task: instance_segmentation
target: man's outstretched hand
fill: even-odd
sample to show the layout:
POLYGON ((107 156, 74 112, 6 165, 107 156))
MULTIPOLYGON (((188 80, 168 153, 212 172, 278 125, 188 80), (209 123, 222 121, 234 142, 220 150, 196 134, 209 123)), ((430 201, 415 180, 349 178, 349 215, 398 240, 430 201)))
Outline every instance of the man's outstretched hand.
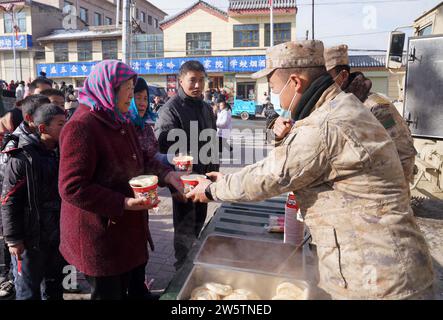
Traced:
MULTIPOLYGON (((187 199, 192 199, 193 202, 197 202, 206 203, 210 202, 211 200, 206 197, 205 191, 208 186, 212 183, 209 179, 198 178, 198 185, 191 191, 186 194, 187 199)), ((209 173, 207 176, 209 177, 209 173)))

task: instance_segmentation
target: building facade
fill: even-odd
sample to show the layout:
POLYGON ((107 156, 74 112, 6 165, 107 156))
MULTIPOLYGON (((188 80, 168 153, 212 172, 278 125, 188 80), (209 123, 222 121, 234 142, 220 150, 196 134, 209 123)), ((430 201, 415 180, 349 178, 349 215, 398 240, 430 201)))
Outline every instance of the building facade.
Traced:
MULTIPOLYGON (((119 24, 121 24, 122 16, 122 0, 44 0, 34 0, 34 2, 39 2, 61 9, 63 9, 68 6, 72 6, 74 9, 73 13, 79 16, 82 21, 88 26, 117 25, 117 5, 120 5, 119 16, 119 24)), ((159 22, 166 16, 166 13, 148 1, 144 0, 132 0, 132 15, 135 21, 143 31, 150 34, 161 33, 159 22)))
MULTIPOLYGON (((252 1, 230 0, 229 10, 225 12, 203 1, 198 1, 186 9, 163 20, 161 24, 163 34, 141 34, 133 35, 132 55, 131 66, 150 83, 164 87, 172 95, 176 93, 178 69, 187 60, 200 60, 208 72, 207 88, 225 88, 232 98, 255 100, 258 104, 262 104, 269 89, 266 79, 255 80, 251 78, 251 74, 265 67, 265 50, 270 46, 269 5, 268 0, 256 0, 252 1)), ((50 77, 80 86, 92 67, 99 61, 111 57, 121 59, 121 31, 111 26, 89 27, 87 31, 57 32, 39 39, 40 43, 46 48, 46 60, 37 65, 37 71, 46 71, 50 77)), ((385 56, 377 55, 351 56, 350 63, 353 71, 362 71, 373 81, 373 91, 384 93, 394 100, 398 100, 403 90, 403 70, 394 74, 385 68, 385 56)), ((296 40, 296 18, 297 8, 294 1, 274 1, 274 44, 296 40)))
MULTIPOLYGON (((6 81, 15 80, 29 81, 39 75, 36 66, 46 63, 87 62, 100 61, 104 58, 121 58, 121 31, 116 31, 121 27, 116 27, 117 0, 33 0, 11 1, 0 0, 1 9, 0 16, 0 78, 6 81), (15 46, 16 56, 15 60, 16 68, 14 68, 13 46, 15 46), (13 4, 14 10, 9 9, 13 4)), ((156 54, 150 55, 146 53, 151 45, 163 55, 163 41, 159 21, 164 19, 167 14, 146 0, 133 0, 131 10, 133 26, 145 35, 136 36, 137 52, 134 48, 134 58, 155 57, 160 56, 156 54)), ((72 83, 81 84, 83 79, 72 78, 72 83)), ((120 23, 123 10, 120 6, 120 23)))
POLYGON ((413 25, 415 29, 415 35, 418 36, 434 35, 439 34, 443 34, 443 2, 442 2, 432 9, 426 12, 415 20, 413 25))
MULTIPOLYGON (((116 14, 116 6, 113 0, 97 0, 93 1, 83 0, 34 0, 34 2, 38 2, 46 4, 57 8, 63 10, 66 6, 71 6, 74 8, 69 8, 69 13, 76 15, 87 25, 95 26, 115 24, 116 14)), ((65 9, 65 12, 68 12, 68 9, 65 9)))
MULTIPOLYGON (((122 28, 113 24, 90 25, 84 28, 74 30, 58 29, 38 39, 39 44, 45 48, 45 59, 37 62, 37 72, 43 71, 57 82, 63 81, 72 84, 77 87, 82 86, 84 80, 96 63, 106 59, 122 59, 122 28)), ((163 57, 164 52, 163 45, 163 34, 159 23, 167 14, 145 0, 133 0, 131 10, 133 35, 131 35, 132 43, 130 53, 131 59, 143 59, 163 57)), ((75 1, 71 0, 62 2, 54 1, 54 6, 58 3, 65 5, 71 5, 82 9, 85 2, 92 3, 92 1, 75 1)), ((101 0, 108 3, 113 8, 115 17, 117 12, 116 1, 101 0)), ((122 7, 119 11, 121 18, 122 7)))
POLYGON ((121 29, 114 26, 101 26, 97 27, 90 27, 83 30, 56 30, 51 34, 38 39, 39 43, 45 48, 45 60, 38 61, 37 68, 37 72, 43 71, 47 73, 47 76, 58 82, 64 81, 77 87, 81 87, 85 78, 90 72, 93 65, 100 61, 107 59, 122 59, 122 33, 121 29))
MULTIPOLYGON (((133 39, 131 64, 148 82, 168 88, 172 95, 176 90, 177 74, 180 66, 185 60, 198 59, 204 64, 209 74, 208 88, 226 88, 233 96, 243 99, 251 98, 264 101, 264 93, 268 91, 266 79, 255 81, 249 75, 265 66, 264 54, 270 45, 269 8, 267 0, 258 0, 246 7, 239 6, 239 1, 231 1, 229 11, 225 12, 202 1, 198 1, 188 8, 171 17, 163 20, 161 26, 164 35, 146 34, 133 35, 133 39)), ((45 37, 40 37, 39 42, 46 48, 46 59, 37 66, 38 71, 46 71, 50 77, 79 85, 95 63, 105 58, 103 45, 112 41, 117 44, 117 58, 121 58, 121 33, 107 26, 100 30, 96 27, 89 27, 87 32, 77 31, 68 32, 61 30, 45 37), (86 52, 91 49, 92 53, 85 57, 80 52, 86 52), (70 68, 77 72, 69 73, 70 68), (87 72, 78 72, 83 69, 87 72)), ((274 24, 275 44, 295 40, 295 23, 296 11, 295 0, 289 1, 275 1, 274 24)), ((137 10, 132 13, 137 16, 137 10)), ((142 10, 138 12, 140 18, 142 10)))
MULTIPOLYGON (((61 9, 45 4, 31 1, 9 1, 1 0, 0 5, 0 78, 6 81, 13 80, 19 80, 28 81, 36 76, 36 70, 35 66, 38 60, 44 60, 44 48, 40 46, 37 40, 40 37, 49 33, 56 28, 61 28, 63 24, 64 15, 61 9), (14 45, 15 47, 16 55, 15 64, 16 62, 17 76, 14 69, 14 45)), ((78 26, 83 27, 84 25, 80 19, 76 19, 78 26)))
MULTIPOLYGON (((203 1, 198 1, 188 8, 164 20, 161 24, 164 35, 165 58, 174 58, 180 63, 185 60, 195 57, 203 62, 208 71, 209 80, 207 86, 211 88, 226 88, 233 98, 244 99, 253 99, 262 104, 265 99, 264 93, 269 91, 266 79, 254 80, 250 77, 253 72, 263 68, 265 61, 264 56, 270 45, 270 9, 268 0, 241 1, 237 0, 230 0, 228 12, 219 9, 203 1)), ((289 1, 274 0, 274 44, 282 43, 288 41, 296 41, 296 17, 297 9, 295 0, 289 1)), ((158 83, 166 83, 170 93, 174 93, 174 74, 158 74, 156 69, 155 72, 147 76, 148 81, 158 83)))

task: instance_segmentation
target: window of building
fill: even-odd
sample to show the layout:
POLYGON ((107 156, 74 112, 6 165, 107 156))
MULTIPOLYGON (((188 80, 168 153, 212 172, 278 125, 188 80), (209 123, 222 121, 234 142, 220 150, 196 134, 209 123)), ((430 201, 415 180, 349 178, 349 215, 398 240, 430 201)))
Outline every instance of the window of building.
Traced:
POLYGON ((158 19, 155 18, 154 21, 155 19, 155 28, 159 28, 159 23, 158 19))
POLYGON ((118 44, 117 40, 113 39, 109 40, 102 40, 102 48, 103 60, 109 60, 107 59, 117 60, 118 58, 118 44))
POLYGON ((105 20, 105 25, 112 25, 112 18, 106 17, 105 20))
POLYGON ((77 43, 78 61, 92 61, 92 41, 78 41, 77 43))
POLYGON ((246 82, 244 83, 237 83, 237 85, 236 98, 242 100, 255 100, 256 95, 255 94, 255 85, 257 85, 253 82, 246 82))
MULTIPOLYGON (((291 23, 275 23, 274 26, 274 45, 277 45, 286 42, 291 41, 291 23)), ((270 24, 265 24, 265 46, 269 47, 270 45, 270 24)))
POLYGON ((38 60, 44 60, 46 59, 46 55, 45 50, 38 50, 40 51, 36 51, 35 54, 35 59, 38 60))
POLYGON ((418 31, 418 36, 424 36, 431 35, 433 30, 432 30, 433 25, 431 24, 422 28, 418 31))
POLYGON ((186 55, 190 56, 201 55, 210 55, 211 53, 211 33, 186 33, 186 55))
POLYGON ((94 15, 94 25, 97 26, 103 25, 102 24, 102 14, 95 12, 94 15))
MULTIPOLYGON (((16 22, 19 29, 18 31, 21 32, 26 32, 26 12, 22 11, 20 12, 15 12, 16 18, 16 22)), ((4 21, 5 33, 13 33, 15 32, 13 27, 14 27, 13 23, 12 14, 10 13, 4 13, 4 21)))
POLYGON ((54 45, 54 50, 55 62, 65 62, 69 61, 68 48, 68 42, 55 42, 54 45))
POLYGON ((86 78, 76 78, 75 81, 75 86, 76 88, 80 88, 84 86, 84 82, 86 78))
POLYGON ((146 23, 146 13, 142 11, 141 14, 141 21, 144 23, 146 23))
POLYGON ((87 23, 88 23, 88 9, 81 7, 80 8, 80 19, 87 23))
POLYGON ((209 77, 209 88, 212 89, 223 88, 224 86, 224 77, 222 76, 213 76, 209 77))
POLYGON ((234 47, 259 47, 259 24, 251 24, 249 25, 234 25, 233 31, 234 33, 234 47))
POLYGON ((163 34, 134 34, 132 38, 132 59, 162 58, 163 57, 164 51, 163 34))
POLYGON ((148 24, 151 25, 153 24, 152 16, 150 15, 148 15, 148 24))
POLYGON ((73 6, 73 2, 65 0, 64 3, 64 7, 69 6, 73 6))

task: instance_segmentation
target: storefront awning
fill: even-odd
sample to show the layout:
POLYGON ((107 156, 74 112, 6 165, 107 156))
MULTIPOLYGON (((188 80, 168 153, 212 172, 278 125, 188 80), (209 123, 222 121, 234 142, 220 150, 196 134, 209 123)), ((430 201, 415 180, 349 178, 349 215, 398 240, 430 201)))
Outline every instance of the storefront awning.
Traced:
MULTIPOLYGON (((145 75, 177 74, 182 64, 190 60, 196 60, 201 62, 208 73, 252 73, 260 70, 265 67, 265 56, 236 56, 204 57, 165 58, 146 59, 138 60, 132 60, 130 64, 135 71, 140 74, 145 75)), ((74 62, 70 63, 37 64, 37 74, 41 71, 46 72, 48 77, 66 77, 87 76, 98 62, 74 62)))

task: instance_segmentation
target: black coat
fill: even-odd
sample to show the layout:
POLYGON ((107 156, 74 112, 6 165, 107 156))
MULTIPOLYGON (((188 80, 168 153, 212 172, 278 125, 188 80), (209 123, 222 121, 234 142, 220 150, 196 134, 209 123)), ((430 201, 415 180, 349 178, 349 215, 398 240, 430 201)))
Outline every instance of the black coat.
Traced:
MULTIPOLYGON (((23 121, 15 130, 12 134, 8 133, 3 137, 0 155, 0 196, 2 191, 3 182, 7 165, 11 157, 12 151, 18 148, 19 140, 20 136, 27 135, 31 134, 27 126, 23 121)), ((1 211, 0 212, 0 235, 3 235, 3 227, 1 211)))
POLYGON ((8 152, 12 155, 7 163, 3 183, 1 212, 3 227, 3 235, 8 243, 24 242, 27 247, 49 246, 55 248, 59 246, 60 230, 60 211, 61 201, 58 190, 58 174, 59 158, 56 152, 48 150, 40 143, 38 136, 32 134, 28 135, 21 135, 18 148, 8 152))
MULTIPOLYGON (((164 106, 160 109, 159 116, 155 125, 155 133, 158 140, 161 153, 171 153, 170 147, 178 141, 178 137, 173 141, 168 141, 167 137, 171 130, 176 129, 182 129, 186 135, 187 141, 187 148, 185 152, 190 153, 195 159, 195 152, 199 153, 204 146, 208 147, 212 145, 212 151, 208 152, 212 159, 209 163, 205 163, 199 156, 198 163, 194 165, 193 170, 195 173, 204 174, 213 171, 219 171, 218 144, 218 140, 216 132, 216 119, 211 107, 201 99, 192 98, 186 95, 180 87, 177 95, 168 100, 164 106), (207 129, 212 129, 211 134, 208 138, 203 141, 199 141, 199 137, 191 136, 191 121, 198 121, 198 134, 207 129), (192 145, 196 146, 193 151, 192 145)), ((177 149, 172 151, 178 153, 177 149)))
POLYGON ((10 151, 17 148, 18 146, 20 136, 25 135, 29 135, 31 134, 27 126, 23 121, 18 126, 13 133, 7 133, 4 137, 2 143, 0 157, 0 195, 2 190, 1 188, 3 180, 5 173, 7 163, 9 160, 11 155, 10 151))

